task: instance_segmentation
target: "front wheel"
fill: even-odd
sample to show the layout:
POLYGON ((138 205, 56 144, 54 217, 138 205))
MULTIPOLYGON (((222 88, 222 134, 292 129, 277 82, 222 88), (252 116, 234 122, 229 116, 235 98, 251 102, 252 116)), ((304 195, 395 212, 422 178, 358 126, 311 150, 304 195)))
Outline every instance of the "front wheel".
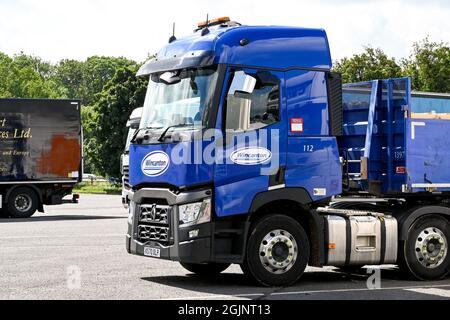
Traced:
POLYGON ((8 198, 7 209, 9 215, 13 218, 28 218, 34 215, 37 210, 38 206, 38 198, 35 192, 28 188, 24 187, 20 187, 12 191, 8 198))
POLYGON ((211 263, 202 264, 184 263, 180 263, 185 269, 191 272, 201 276, 211 276, 216 275, 221 273, 230 267, 231 264, 211 263))
POLYGON ((448 221, 441 217, 436 215, 432 215, 421 218, 412 225, 409 231, 407 239, 401 247, 401 253, 400 260, 402 269, 406 271, 415 278, 419 280, 430 280, 441 279, 447 275, 449 271, 450 261, 449 247, 450 239, 450 225, 448 221))
POLYGON ((262 285, 267 286, 279 286, 290 285, 296 282, 303 274, 309 261, 310 251, 309 243, 307 235, 302 226, 295 219, 282 215, 273 215, 263 219, 255 224, 251 232, 248 242, 245 261, 241 267, 245 274, 262 285))

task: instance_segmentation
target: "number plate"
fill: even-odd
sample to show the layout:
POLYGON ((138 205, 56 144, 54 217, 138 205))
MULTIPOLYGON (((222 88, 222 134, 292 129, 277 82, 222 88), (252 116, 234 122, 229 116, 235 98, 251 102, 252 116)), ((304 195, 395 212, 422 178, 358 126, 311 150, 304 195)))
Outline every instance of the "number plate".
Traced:
POLYGON ((161 250, 159 249, 149 247, 145 247, 144 250, 144 255, 148 257, 160 258, 161 256, 161 250))

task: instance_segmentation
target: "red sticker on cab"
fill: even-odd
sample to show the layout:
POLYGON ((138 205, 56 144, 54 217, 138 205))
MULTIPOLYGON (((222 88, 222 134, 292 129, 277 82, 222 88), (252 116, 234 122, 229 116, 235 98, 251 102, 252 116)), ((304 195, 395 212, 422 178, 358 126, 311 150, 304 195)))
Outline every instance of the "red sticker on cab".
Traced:
POLYGON ((296 133, 303 133, 304 131, 304 119, 302 118, 291 118, 291 132, 296 133))

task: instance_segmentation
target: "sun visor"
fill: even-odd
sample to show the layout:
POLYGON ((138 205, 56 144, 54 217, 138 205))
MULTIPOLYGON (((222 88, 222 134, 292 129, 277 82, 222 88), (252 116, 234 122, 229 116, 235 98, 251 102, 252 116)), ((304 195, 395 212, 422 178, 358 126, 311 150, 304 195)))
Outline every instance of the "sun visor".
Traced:
POLYGON ((164 59, 155 58, 145 63, 140 69, 137 74, 138 77, 145 76, 152 74, 161 72, 177 70, 189 68, 198 68, 210 66, 214 63, 214 51, 190 51, 180 56, 176 56, 169 58, 162 58, 164 59))

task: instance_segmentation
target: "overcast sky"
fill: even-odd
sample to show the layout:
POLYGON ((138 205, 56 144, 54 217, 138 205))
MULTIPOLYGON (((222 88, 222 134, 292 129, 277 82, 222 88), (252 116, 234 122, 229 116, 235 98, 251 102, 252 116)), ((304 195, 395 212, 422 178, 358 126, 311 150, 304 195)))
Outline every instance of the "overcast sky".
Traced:
POLYGON ((219 1, 203 0, 47 0, 0 0, 0 51, 10 54, 22 52, 36 55, 53 62, 63 58, 83 59, 92 55, 124 56, 142 62, 148 55, 157 52, 161 46, 165 45, 171 35, 172 21, 177 23, 177 37, 191 33, 199 21, 205 20, 207 12, 211 17, 228 16, 242 24, 255 25, 281 25, 323 28, 327 31, 331 46, 333 60, 361 52, 364 46, 369 44, 375 47, 381 47, 388 55, 399 58, 408 56, 413 42, 425 38, 428 34, 432 40, 450 42, 450 0, 291 0, 225 0, 219 1))

